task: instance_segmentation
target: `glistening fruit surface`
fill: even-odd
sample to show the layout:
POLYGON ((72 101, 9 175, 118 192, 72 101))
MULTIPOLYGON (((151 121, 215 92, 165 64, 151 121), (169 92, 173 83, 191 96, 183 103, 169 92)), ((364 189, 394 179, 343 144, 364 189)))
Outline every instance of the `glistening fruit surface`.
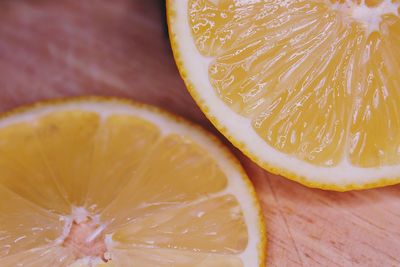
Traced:
POLYGON ((172 43, 179 68, 193 96, 214 124, 236 145, 261 165, 268 169, 309 185, 340 190, 369 187, 396 183, 400 175, 400 120, 398 111, 400 79, 397 73, 400 67, 399 35, 400 31, 399 2, 383 1, 358 2, 354 1, 240 1, 236 0, 218 1, 191 0, 187 1, 169 1, 169 20, 172 43))
POLYGON ((265 251, 265 235, 259 206, 250 183, 238 164, 221 144, 202 130, 157 109, 119 100, 107 100, 96 98, 84 98, 58 102, 41 104, 22 110, 18 110, 0 119, 0 266, 10 267, 19 264, 23 266, 136 266, 140 267, 161 266, 263 266, 265 251))

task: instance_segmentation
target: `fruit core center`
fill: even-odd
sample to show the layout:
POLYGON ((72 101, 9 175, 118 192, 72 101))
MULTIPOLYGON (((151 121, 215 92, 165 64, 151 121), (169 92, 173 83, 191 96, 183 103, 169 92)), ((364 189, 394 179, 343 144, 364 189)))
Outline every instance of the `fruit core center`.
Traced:
POLYGON ((79 220, 74 219, 71 224, 69 230, 68 234, 65 238, 63 242, 63 246, 69 248, 72 252, 76 259, 87 258, 85 257, 95 258, 99 258, 106 262, 110 259, 107 256, 107 249, 105 241, 105 236, 104 231, 105 225, 98 223, 91 217, 88 216, 84 218, 79 220))
POLYGON ((343 1, 332 1, 331 5, 333 9, 338 11, 343 14, 347 17, 352 19, 360 23, 365 29, 368 35, 379 30, 380 25, 384 16, 388 15, 392 15, 400 17, 400 3, 392 2, 392 0, 363 0, 359 1, 349 0, 343 1))

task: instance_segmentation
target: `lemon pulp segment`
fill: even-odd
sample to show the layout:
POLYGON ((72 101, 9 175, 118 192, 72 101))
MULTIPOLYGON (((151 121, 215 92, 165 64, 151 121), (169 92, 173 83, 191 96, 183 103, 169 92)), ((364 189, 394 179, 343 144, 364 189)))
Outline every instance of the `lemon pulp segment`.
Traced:
POLYGON ((398 107, 400 100, 400 78, 397 74, 400 68, 400 4, 399 0, 355 1, 292 0, 286 1, 264 0, 188 0, 182 1, 170 0, 168 14, 172 44, 179 68, 193 96, 216 126, 236 145, 253 159, 271 171, 280 173, 310 185, 341 190, 374 186, 379 184, 392 183, 400 177, 400 111, 398 107))
MULTIPOLYGON (((253 241, 257 247, 262 237, 250 241, 248 223, 257 218, 257 212, 251 215, 244 211, 241 197, 233 190, 225 169, 229 164, 222 167, 219 159, 231 161, 222 155, 215 157, 207 150, 207 146, 215 142, 193 127, 167 117, 149 109, 122 104, 117 101, 101 102, 81 100, 35 108, 28 112, 8 116, 0 122, 0 266, 16 266, 16 262, 30 266, 87 266, 91 265, 106 266, 244 266, 243 256, 253 241), (88 258, 82 255, 97 238, 101 239, 97 245, 106 247, 107 255, 87 254, 88 258), (66 243, 72 232, 86 231, 82 227, 90 224, 83 239, 75 236, 66 243)), ((230 170, 241 180, 244 175, 235 169, 230 170)), ((217 152, 221 149, 214 145, 217 152)))
POLYGON ((368 35, 363 24, 324 1, 215 1, 191 0, 189 4, 190 24, 197 48, 205 56, 215 57, 209 67, 209 78, 219 97, 235 111, 251 119, 253 128, 270 145, 278 150, 317 165, 336 166, 346 156, 354 166, 369 167, 397 164, 400 160, 400 123, 398 110, 400 81, 398 73, 400 64, 400 19, 393 13, 383 15, 379 33, 375 31, 368 35))

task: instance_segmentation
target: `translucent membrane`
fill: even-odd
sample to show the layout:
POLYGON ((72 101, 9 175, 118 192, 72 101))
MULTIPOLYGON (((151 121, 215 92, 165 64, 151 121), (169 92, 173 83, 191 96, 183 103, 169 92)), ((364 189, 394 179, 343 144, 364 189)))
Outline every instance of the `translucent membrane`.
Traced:
POLYGON ((158 249, 139 248, 135 249, 117 249, 112 252, 116 257, 115 266, 122 267, 173 267, 222 267, 220 266, 229 267, 242 267, 243 265, 241 261, 238 257, 230 255, 220 255, 209 253, 205 253, 189 251, 172 250, 158 249))
POLYGON ((78 259, 71 245, 66 246, 63 242, 70 232, 72 220, 76 221, 73 227, 79 227, 79 223, 88 219, 95 221, 93 233, 89 237, 107 236, 108 254, 107 259, 112 258, 105 266, 244 266, 238 255, 247 247, 248 235, 240 205, 235 197, 223 192, 227 187, 227 178, 213 158, 200 146, 187 137, 175 134, 163 135, 155 124, 135 116, 122 114, 103 117, 94 112, 78 110, 52 112, 34 121, 11 124, 0 129, 0 265, 6 267, 16 266, 18 262, 26 266, 79 266, 87 266, 84 259, 78 259), (72 209, 75 215, 71 217, 72 209))
POLYGON ((17 266, 31 267, 50 266, 58 266, 62 267, 71 265, 75 260, 70 256, 68 251, 61 247, 53 246, 54 247, 35 248, 17 253, 17 254, 5 257, 0 260, 1 265, 6 267, 17 266))
POLYGON ((345 161, 360 167, 373 167, 398 164, 400 160, 400 123, 398 103, 400 103, 400 77, 398 73, 400 66, 400 34, 399 1, 335 1, 275 0, 253 1, 225 0, 189 0, 188 14, 193 37, 198 50, 204 56, 213 57, 209 67, 209 79, 217 94, 232 110, 250 119, 254 129, 268 144, 278 150, 315 165, 324 166, 335 166, 345 161))

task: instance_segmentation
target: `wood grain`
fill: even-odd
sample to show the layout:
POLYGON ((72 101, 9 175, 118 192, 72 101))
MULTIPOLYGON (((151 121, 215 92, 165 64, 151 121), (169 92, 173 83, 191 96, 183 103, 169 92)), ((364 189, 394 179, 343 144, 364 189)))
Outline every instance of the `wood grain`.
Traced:
MULTIPOLYGON (((0 111, 44 99, 90 94, 120 96, 160 106, 200 124, 217 134, 187 93, 176 69, 165 30, 162 1, 150 0, 88 0, 84 1, 22 0, 1 0, 0 8, 0 111)), ((307 188, 278 176, 267 173, 256 166, 239 152, 234 150, 254 182, 263 205, 269 242, 267 266, 400 266, 400 186, 396 186, 359 192, 337 193, 307 188)))

